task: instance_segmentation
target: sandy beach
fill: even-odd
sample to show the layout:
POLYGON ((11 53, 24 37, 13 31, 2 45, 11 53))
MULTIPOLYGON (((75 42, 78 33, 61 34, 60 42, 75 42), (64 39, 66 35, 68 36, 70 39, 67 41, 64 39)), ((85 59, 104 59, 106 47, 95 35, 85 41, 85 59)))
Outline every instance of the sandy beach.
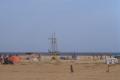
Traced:
POLYGON ((120 65, 116 64, 118 65, 111 65, 110 70, 110 72, 106 72, 107 68, 107 65, 105 64, 87 64, 66 63, 53 64, 49 63, 28 63, 26 64, 7 65, 0 65, 0 80, 120 80, 120 65), (74 71, 72 74, 70 71, 70 65, 72 64, 73 66, 74 71))

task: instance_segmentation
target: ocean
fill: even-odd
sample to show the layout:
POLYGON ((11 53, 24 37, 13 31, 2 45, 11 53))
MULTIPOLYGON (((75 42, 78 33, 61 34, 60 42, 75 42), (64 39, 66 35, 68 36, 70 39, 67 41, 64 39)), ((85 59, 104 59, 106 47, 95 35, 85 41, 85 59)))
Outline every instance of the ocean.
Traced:
MULTIPOLYGON (((97 53, 93 52, 95 53, 89 52, 59 52, 56 54, 61 55, 69 55, 67 56, 72 55, 77 55, 75 56, 80 55, 88 56, 93 55, 93 56, 96 55, 94 56, 101 55, 107 55, 116 56, 120 56, 120 52, 115 53, 111 53, 105 52, 106 53, 100 52, 97 53)), ((23 55, 27 53, 33 53, 43 55, 51 55, 53 53, 45 52, 0 52, 0 54, 14 54, 23 55)))

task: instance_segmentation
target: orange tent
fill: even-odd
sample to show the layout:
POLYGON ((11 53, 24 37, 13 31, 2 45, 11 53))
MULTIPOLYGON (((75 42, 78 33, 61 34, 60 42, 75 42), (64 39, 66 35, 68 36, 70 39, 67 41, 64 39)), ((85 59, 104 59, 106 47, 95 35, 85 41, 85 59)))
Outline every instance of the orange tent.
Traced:
POLYGON ((8 59, 14 63, 19 63, 21 60, 22 59, 18 56, 12 56, 8 59))

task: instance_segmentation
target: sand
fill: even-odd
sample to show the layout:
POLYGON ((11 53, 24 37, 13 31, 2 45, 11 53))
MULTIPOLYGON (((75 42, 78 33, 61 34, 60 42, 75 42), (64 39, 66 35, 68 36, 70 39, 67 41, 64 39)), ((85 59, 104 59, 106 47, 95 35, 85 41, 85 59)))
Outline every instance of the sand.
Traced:
POLYGON ((120 80, 120 65, 116 64, 118 65, 112 65, 110 68, 110 72, 106 72, 107 68, 107 65, 103 64, 84 64, 67 63, 52 64, 48 63, 28 63, 30 64, 25 64, 9 65, 0 65, 0 80, 120 80), (71 64, 73 65, 74 71, 72 74, 70 71, 70 66, 71 64))

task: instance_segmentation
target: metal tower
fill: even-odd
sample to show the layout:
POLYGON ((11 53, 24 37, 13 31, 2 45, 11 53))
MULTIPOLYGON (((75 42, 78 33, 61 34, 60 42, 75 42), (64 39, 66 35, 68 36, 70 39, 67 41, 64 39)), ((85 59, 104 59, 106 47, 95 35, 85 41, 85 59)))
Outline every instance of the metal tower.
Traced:
POLYGON ((58 53, 58 48, 56 35, 57 34, 53 33, 51 38, 49 38, 50 42, 50 47, 49 51, 51 54, 52 55, 57 55, 58 53))

